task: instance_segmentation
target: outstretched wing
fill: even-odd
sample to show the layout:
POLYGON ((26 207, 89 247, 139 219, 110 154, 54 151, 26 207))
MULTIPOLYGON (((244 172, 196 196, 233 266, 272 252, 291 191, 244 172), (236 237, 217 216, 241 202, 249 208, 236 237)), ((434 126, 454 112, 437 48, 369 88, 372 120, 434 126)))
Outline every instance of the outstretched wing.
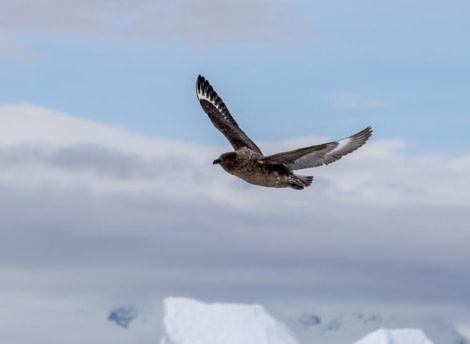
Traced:
POLYGON ((262 159, 262 162, 268 164, 283 164, 292 169, 293 170, 316 167, 323 165, 327 165, 338 160, 342 157, 354 151, 366 143, 369 138, 372 134, 372 129, 370 126, 351 136, 335 142, 331 142, 299 149, 287 152, 278 153, 273 155, 267 156, 262 159))
POLYGON ((260 149, 256 145, 241 129, 231 115, 221 98, 219 97, 210 84, 203 76, 199 75, 197 81, 196 88, 197 96, 203 109, 204 110, 215 127, 224 134, 235 150, 239 150, 243 148, 248 148, 258 153, 262 154, 260 149))

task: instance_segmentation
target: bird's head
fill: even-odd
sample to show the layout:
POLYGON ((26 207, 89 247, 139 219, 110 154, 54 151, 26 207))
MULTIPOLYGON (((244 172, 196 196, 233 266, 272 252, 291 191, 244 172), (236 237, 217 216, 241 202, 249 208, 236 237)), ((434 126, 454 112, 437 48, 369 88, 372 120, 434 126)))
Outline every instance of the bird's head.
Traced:
POLYGON ((219 164, 224 168, 229 167, 234 163, 237 158, 237 156, 235 152, 227 152, 229 153, 224 153, 221 155, 218 158, 213 161, 213 165, 219 164))

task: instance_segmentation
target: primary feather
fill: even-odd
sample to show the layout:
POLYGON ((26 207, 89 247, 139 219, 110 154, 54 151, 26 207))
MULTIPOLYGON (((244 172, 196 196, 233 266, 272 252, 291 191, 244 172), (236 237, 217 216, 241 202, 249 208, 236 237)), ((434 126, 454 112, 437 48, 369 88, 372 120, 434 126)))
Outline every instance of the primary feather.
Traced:
POLYGON ((349 137, 336 141, 302 148, 291 151, 278 153, 273 155, 267 156, 261 159, 262 163, 273 164, 284 164, 293 170, 316 167, 329 164, 338 160, 342 157, 356 150, 366 143, 372 133, 372 127, 368 127, 363 130, 349 137))
POLYGON ((261 150, 257 146, 241 129, 230 113, 223 101, 214 90, 208 81, 203 76, 199 75, 198 77, 196 86, 197 96, 203 109, 206 113, 211 121, 217 129, 221 131, 229 141, 236 151, 245 147, 257 152, 261 154, 261 150))

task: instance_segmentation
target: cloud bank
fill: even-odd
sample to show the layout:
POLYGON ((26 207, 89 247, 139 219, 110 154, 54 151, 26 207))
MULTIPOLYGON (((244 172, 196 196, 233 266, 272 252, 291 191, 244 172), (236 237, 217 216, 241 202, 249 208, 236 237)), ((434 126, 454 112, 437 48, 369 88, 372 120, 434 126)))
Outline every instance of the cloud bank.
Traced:
POLYGON ((113 1, 105 0, 80 2, 55 0, 42 1, 22 0, 17 1, 7 0, 0 3, 0 27, 10 29, 31 30, 47 32, 69 32, 109 34, 119 36, 129 36, 146 37, 156 41, 173 40, 205 45, 214 43, 241 42, 289 43, 310 38, 312 33, 311 25, 285 2, 273 2, 266 0, 219 1, 211 0, 200 0, 196 1, 182 0, 168 2, 143 0, 133 1, 113 1))
MULTIPOLYGON (((303 191, 270 189, 252 186, 229 175, 211 164, 212 160, 230 147, 213 147, 140 136, 124 129, 91 122, 32 105, 0 105, 0 270, 4 278, 0 290, 5 305, 32 298, 42 305, 56 299, 80 305, 86 300, 95 307, 110 307, 121 303, 142 304, 171 295, 181 295, 211 300, 262 302, 269 300, 365 300, 369 302, 397 302, 441 304, 467 304, 470 285, 468 273, 469 250, 470 194, 469 185, 470 155, 458 157, 432 156, 406 157, 404 141, 380 140, 380 129, 364 148, 331 165, 311 170, 315 178, 312 187, 303 191)), ((267 153, 323 141, 313 137, 293 140, 277 144, 259 144, 267 153)))
MULTIPOLYGON (((279 297, 292 294, 311 296, 398 298, 466 302, 470 281, 467 273, 470 193, 467 176, 470 171, 470 155, 454 158, 432 156, 411 158, 403 154, 404 143, 399 141, 381 141, 377 136, 361 150, 332 165, 312 170, 316 178, 311 188, 302 192, 254 187, 228 175, 210 162, 228 147, 211 147, 139 136, 120 128, 111 127, 76 118, 31 105, 0 106, 0 190, 3 268, 7 274, 24 274, 20 289, 29 290, 28 278, 38 278, 28 269, 46 269, 53 277, 44 280, 44 290, 48 289, 48 280, 61 279, 51 290, 59 291, 70 277, 73 282, 73 269, 82 269, 91 280, 81 286, 85 288, 104 282, 97 271, 104 269, 107 275, 120 280, 119 287, 109 287, 116 293, 133 290, 137 280, 143 294, 150 293, 157 282, 160 290, 228 295, 235 297, 267 293, 279 297), (206 289, 216 281, 224 283, 224 288, 206 289)), ((310 138, 273 145, 279 150, 320 139, 310 138)))

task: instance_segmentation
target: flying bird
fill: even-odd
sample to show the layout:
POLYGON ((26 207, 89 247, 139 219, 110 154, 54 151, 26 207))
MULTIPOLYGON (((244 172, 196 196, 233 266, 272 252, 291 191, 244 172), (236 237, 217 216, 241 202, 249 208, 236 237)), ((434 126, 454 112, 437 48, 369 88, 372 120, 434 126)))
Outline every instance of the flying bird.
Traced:
POLYGON ((238 125, 230 113, 223 101, 214 90, 210 83, 203 76, 199 75, 196 84, 196 93, 202 108, 213 124, 228 140, 235 151, 223 153, 212 164, 220 164, 225 171, 242 179, 251 184, 268 187, 282 188, 289 187, 293 189, 300 190, 311 185, 314 176, 297 175, 292 171, 296 170, 327 165, 354 151, 366 143, 373 131, 370 126, 351 136, 337 141, 320 144, 285 152, 264 156, 259 148, 238 125))

